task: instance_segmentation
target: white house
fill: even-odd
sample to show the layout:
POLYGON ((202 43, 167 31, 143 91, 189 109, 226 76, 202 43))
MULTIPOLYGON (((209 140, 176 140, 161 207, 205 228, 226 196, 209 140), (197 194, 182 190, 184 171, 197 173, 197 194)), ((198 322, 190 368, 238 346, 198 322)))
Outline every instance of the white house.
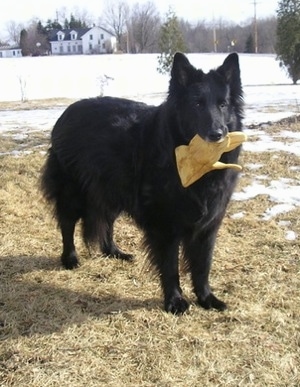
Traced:
POLYGON ((6 46, 4 47, 0 47, 0 58, 9 58, 18 57, 22 57, 22 52, 20 47, 14 47, 6 46))
POLYGON ((90 28, 80 28, 56 30, 50 32, 49 40, 51 47, 51 51, 52 55, 68 55, 112 53, 116 51, 116 40, 115 36, 105 29, 101 27, 94 27, 90 28))

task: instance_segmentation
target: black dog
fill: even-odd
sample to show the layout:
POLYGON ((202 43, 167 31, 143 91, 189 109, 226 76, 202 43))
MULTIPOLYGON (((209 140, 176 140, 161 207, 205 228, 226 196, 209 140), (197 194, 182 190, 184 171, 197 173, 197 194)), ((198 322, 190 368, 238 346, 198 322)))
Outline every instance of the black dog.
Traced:
MULTIPOLYGON (((61 259, 65 268, 72 269, 78 266, 73 236, 76 223, 81 218, 85 243, 97 243, 105 254, 128 260, 133 257, 121 251, 113 242, 113 225, 115 220, 123 211, 130 215, 144 232, 144 245, 151 261, 160 274, 166 311, 176 314, 184 313, 189 305, 183 297, 179 282, 178 261, 179 246, 182 245, 184 259, 191 273, 194 290, 199 304, 205 308, 225 309, 227 305, 215 297, 210 288, 208 279, 216 237, 237 178, 237 172, 230 169, 209 172, 188 188, 182 187, 177 170, 174 151, 176 146, 188 144, 196 133, 209 142, 219 141, 230 131, 240 131, 242 127, 243 103, 238 56, 234 53, 229 55, 220 67, 207 73, 195 69, 183 54, 177 53, 174 58, 168 96, 165 102, 157 107, 125 99, 105 97, 81 100, 69 106, 55 124, 52 134, 52 143, 42 175, 42 189, 46 199, 55 204, 55 213, 62 234, 63 248, 61 259)), ((221 161, 228 163, 237 163, 240 148, 222 155, 221 161)))

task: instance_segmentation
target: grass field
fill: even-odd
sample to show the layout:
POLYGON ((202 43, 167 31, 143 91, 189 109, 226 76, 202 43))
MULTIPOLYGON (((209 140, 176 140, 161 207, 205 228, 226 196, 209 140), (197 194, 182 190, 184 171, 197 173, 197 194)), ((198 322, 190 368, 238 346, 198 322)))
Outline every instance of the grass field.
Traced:
MULTIPOLYGON (((185 386, 300 386, 300 287, 299 280, 300 258, 300 206, 265 221, 262 216, 272 204, 268 195, 260 195, 248 200, 232 201, 219 234, 211 276, 211 283, 216 295, 229 304, 229 310, 225 312, 206 311, 196 306, 188 274, 182 273, 183 290, 191 302, 190 312, 178 318, 164 312, 158 279, 150 271, 141 248, 141 235, 130 219, 123 217, 117 222, 116 239, 124 250, 135 253, 136 258, 133 264, 106 258, 94 251, 87 251, 81 241, 79 229, 76 238, 82 266, 75 271, 66 271, 61 268, 59 260, 61 245, 59 233, 38 189, 38 180, 48 144, 49 133, 34 132, 25 140, 7 134, 0 137, 0 237, 0 386, 36 387, 45 386, 69 387, 90 386, 185 386), (286 240, 286 227, 291 228, 298 237, 286 240)), ((299 160, 299 156, 284 152, 244 152, 240 161, 244 167, 236 192, 250 184, 258 172, 246 165, 261 164, 259 174, 265 176, 265 183, 283 177, 299 183, 299 160)), ((283 129, 299 133, 300 123, 285 123, 264 128, 269 136, 276 135, 276 141, 294 142, 292 138, 280 138, 283 129)), ((256 142, 256 137, 251 135, 249 142, 256 142)))

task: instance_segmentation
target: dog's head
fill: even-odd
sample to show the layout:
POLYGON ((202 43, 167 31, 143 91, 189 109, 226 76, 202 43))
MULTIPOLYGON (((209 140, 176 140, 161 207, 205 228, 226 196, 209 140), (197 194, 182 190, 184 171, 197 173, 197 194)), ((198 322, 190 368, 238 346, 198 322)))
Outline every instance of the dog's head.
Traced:
POLYGON ((185 140, 190 140, 195 134, 199 134, 204 140, 212 142, 222 141, 228 132, 241 130, 241 121, 243 114, 243 96, 240 76, 239 59, 237 54, 233 53, 227 56, 222 65, 216 69, 205 73, 191 65, 186 56, 180 53, 175 53, 171 74, 168 100, 175 106, 176 118, 180 128, 180 132, 184 135, 185 140))

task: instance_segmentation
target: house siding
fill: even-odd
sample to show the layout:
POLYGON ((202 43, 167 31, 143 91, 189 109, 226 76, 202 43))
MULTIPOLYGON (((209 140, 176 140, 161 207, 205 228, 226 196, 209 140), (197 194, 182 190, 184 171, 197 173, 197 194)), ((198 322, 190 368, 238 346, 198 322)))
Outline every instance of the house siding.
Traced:
POLYGON ((7 58, 22 57, 22 53, 21 48, 0 48, 0 58, 7 58))

